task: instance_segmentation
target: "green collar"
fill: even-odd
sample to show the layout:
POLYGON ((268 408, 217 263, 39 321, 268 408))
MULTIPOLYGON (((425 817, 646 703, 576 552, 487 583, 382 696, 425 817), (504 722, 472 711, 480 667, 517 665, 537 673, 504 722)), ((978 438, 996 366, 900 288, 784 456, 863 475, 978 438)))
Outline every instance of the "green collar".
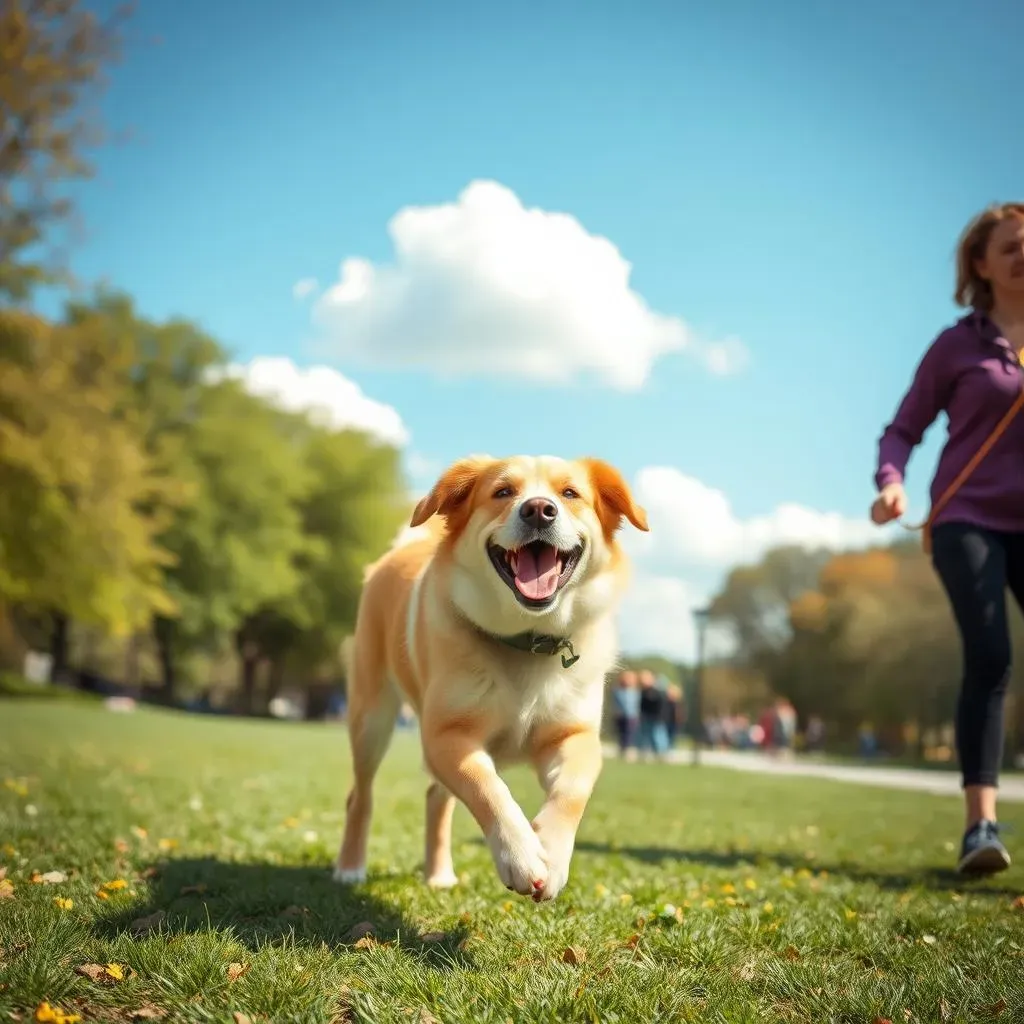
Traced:
POLYGON ((563 668, 568 669, 579 660, 580 656, 576 654, 569 639, 545 634, 538 634, 529 631, 509 637, 499 636, 497 639, 508 646, 518 650, 533 654, 548 655, 555 655, 567 650, 570 655, 561 654, 561 660, 563 668))

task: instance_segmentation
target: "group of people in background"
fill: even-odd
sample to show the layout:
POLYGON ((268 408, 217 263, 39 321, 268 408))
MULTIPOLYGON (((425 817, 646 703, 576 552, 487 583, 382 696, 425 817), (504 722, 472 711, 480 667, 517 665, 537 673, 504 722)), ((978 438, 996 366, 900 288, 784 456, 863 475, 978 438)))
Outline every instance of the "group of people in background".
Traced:
MULTIPOLYGON (((619 674, 612 691, 612 708, 620 756, 627 760, 646 759, 663 759, 673 750, 682 734, 693 733, 694 723, 689 720, 682 690, 678 685, 648 669, 626 669, 619 674)), ((796 746, 797 716, 793 705, 786 698, 778 698, 763 710, 756 720, 742 714, 707 718, 699 724, 699 740, 708 746, 740 750, 761 749, 776 756, 789 757, 796 746)), ((824 740, 824 726, 820 719, 814 715, 808 724, 805 742, 808 749, 820 748, 824 740)))
POLYGON ((677 739, 686 726, 686 710, 681 687, 647 669, 636 671, 628 669, 620 673, 613 691, 613 711, 620 755, 633 761, 639 754, 648 758, 662 758, 675 747, 677 739))

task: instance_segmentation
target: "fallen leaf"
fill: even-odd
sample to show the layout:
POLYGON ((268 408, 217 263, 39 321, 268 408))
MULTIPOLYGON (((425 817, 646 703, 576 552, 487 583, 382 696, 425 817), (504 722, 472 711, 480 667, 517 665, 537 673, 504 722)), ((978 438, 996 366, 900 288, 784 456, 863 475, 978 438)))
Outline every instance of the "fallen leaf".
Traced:
POLYGON ((60 909, 66 911, 71 910, 74 904, 72 898, 59 897, 55 897, 53 903, 60 909))
POLYGON ((233 982, 245 974, 250 967, 237 962, 231 962, 227 968, 227 976, 229 981, 233 982))
POLYGON ((125 977, 125 970, 121 965, 114 963, 107 964, 87 963, 74 968, 75 973, 88 978, 96 983, 108 983, 122 981, 125 977))
POLYGON ((140 936, 158 928, 166 916, 165 911, 158 910, 148 915, 140 917, 132 921, 129 927, 131 932, 136 936, 140 936))
POLYGON ((119 853, 126 853, 130 848, 130 844, 122 838, 116 838, 114 841, 114 848, 119 853))
POLYGON ((419 1015, 419 1024, 442 1024, 426 1007, 421 1007, 419 1015))
POLYGON ((104 890, 109 892, 121 890, 127 888, 127 881, 119 878, 103 883, 101 887, 104 890))
POLYGON ((232 1015, 234 1024, 252 1024, 251 1019, 245 1014, 235 1010, 232 1015))
POLYGON ((570 946, 565 949, 561 958, 564 963, 574 966, 580 966, 586 961, 586 952, 582 947, 570 946))
POLYGON ((375 938, 371 935, 364 935, 363 937, 357 940, 354 944, 354 948, 361 949, 372 948, 378 944, 375 938))
POLYGON ((152 1019, 158 1019, 165 1016, 165 1011, 154 1005, 150 1004, 146 1004, 130 1011, 130 1017, 137 1020, 152 1019))
POLYGON ((1024 911, 1024 895, 1019 896, 1014 900, 1012 905, 1014 909, 1024 911))
POLYGON ((169 838, 161 838, 158 842, 158 848, 162 851, 168 851, 174 849, 179 845, 178 840, 169 838))
POLYGON ((77 1024, 81 1019, 80 1015, 66 1013, 58 1007, 52 1007, 48 1002, 44 1001, 37 1006, 34 1016, 34 1020, 43 1024, 77 1024))
POLYGON ((145 840, 149 834, 145 828, 132 825, 130 830, 137 839, 141 840, 145 840))
POLYGON ((633 933, 624 943, 625 946, 632 949, 636 948, 640 941, 641 937, 639 933, 633 933))
POLYGON ((10 880, 4 878, 0 880, 0 899, 13 899, 15 888, 13 884, 10 880))
POLYGON ((792 962, 800 959, 801 954, 797 948, 793 945, 788 945, 782 955, 788 960, 792 962))
POLYGON ((1001 998, 993 1004, 983 1005, 976 1008, 976 1012, 993 1017, 1000 1016, 1005 1010, 1007 1006, 1006 1000, 1001 998))
POLYGON ((204 884, 199 884, 183 886, 180 890, 179 895, 183 896, 191 894, 204 894, 207 890, 208 887, 204 884))
POLYGON ((741 981, 748 982, 752 981, 756 976, 757 971, 756 964, 752 961, 750 961, 741 966, 738 972, 738 976, 741 981))
POLYGON ((872 1024, 892 1024, 892 1021, 888 1018, 877 1017, 873 1020, 872 1024))
POLYGON ((364 921, 356 924, 349 932, 348 939, 350 941, 373 935, 375 929, 373 923, 368 921, 364 921))
POLYGON ((422 942, 428 942, 430 943, 443 941, 447 936, 445 932, 441 931, 434 931, 422 934, 420 938, 422 942))
POLYGON ((935 944, 938 941, 934 935, 927 934, 922 936, 922 942, 926 944, 931 945, 935 944))

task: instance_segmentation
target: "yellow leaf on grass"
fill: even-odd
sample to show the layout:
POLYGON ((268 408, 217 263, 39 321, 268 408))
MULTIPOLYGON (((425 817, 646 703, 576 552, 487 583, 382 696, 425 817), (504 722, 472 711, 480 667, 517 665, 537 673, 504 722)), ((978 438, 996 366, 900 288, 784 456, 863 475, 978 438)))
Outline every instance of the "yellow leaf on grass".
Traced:
POLYGON ((231 962, 227 968, 227 976, 229 981, 234 982, 248 971, 248 965, 244 965, 236 962, 231 962))
POLYGON ((115 891, 127 888, 128 882, 123 879, 116 879, 103 883, 101 889, 108 891, 115 891))
POLYGON ((72 898, 60 897, 55 897, 53 903, 60 909, 66 911, 71 910, 74 904, 72 898))
POLYGON ((586 952, 582 947, 570 946, 565 949, 561 958, 563 962, 572 966, 580 966, 586 961, 586 952))
POLYGON ((112 963, 108 963, 105 968, 106 974, 111 978, 117 981, 120 981, 124 979, 124 971, 120 964, 112 963))
POLYGON ((179 842, 175 839, 167 838, 161 838, 158 842, 158 848, 162 851, 168 851, 177 847, 179 842))
POLYGON ((764 913, 769 914, 773 913, 774 907, 773 902, 767 901, 762 905, 762 909, 764 913))
POLYGON ((735 886, 731 883, 726 883, 721 886, 721 892, 724 894, 735 894, 736 892, 735 886))
POLYGON ((744 882, 745 888, 749 890, 754 890, 757 888, 757 884, 753 878, 747 878, 744 882))
POLYGON ((5 878, 0 880, 0 899, 13 899, 14 895, 15 887, 11 881, 5 878))
POLYGON ((77 1024, 81 1019, 80 1015, 66 1013, 58 1007, 51 1006, 46 1000, 37 1005, 34 1016, 34 1020, 43 1024, 77 1024))
POLYGON ((844 915, 847 920, 851 921, 857 918, 858 914, 855 910, 848 908, 844 908, 844 915))

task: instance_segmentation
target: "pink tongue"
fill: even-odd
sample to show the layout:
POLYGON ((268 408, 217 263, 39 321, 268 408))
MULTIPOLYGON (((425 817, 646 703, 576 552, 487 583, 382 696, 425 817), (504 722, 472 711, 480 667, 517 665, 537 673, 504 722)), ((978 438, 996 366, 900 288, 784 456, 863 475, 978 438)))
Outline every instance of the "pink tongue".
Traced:
POLYGON ((551 596, 556 591, 559 572, 557 552, 554 547, 546 545, 538 549, 534 548, 524 548, 519 551, 515 575, 516 586, 523 595, 532 600, 543 600, 551 596))

